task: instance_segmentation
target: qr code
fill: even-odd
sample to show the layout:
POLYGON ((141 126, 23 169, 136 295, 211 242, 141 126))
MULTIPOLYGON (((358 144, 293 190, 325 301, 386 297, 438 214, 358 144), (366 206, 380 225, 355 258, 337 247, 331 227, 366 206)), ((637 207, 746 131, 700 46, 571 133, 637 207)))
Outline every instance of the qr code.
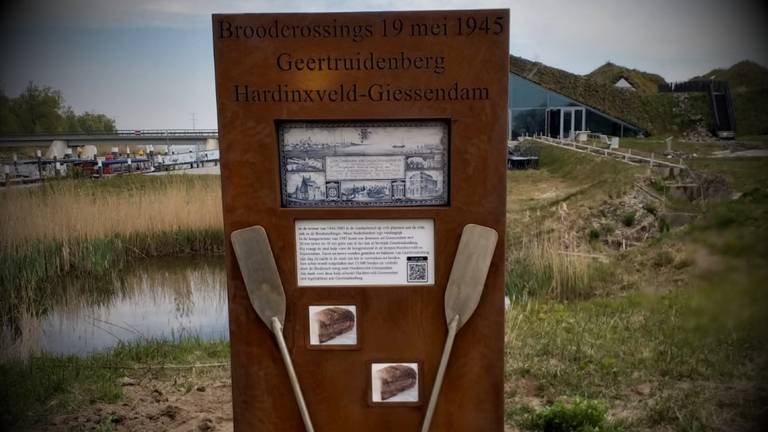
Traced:
POLYGON ((427 257, 407 257, 407 282, 428 282, 427 267, 427 257))

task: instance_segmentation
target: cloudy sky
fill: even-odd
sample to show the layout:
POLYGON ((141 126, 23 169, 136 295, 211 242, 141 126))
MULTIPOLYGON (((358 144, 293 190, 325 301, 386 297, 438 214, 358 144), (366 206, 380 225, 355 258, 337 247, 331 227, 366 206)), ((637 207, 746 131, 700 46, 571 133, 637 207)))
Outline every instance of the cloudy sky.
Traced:
POLYGON ((440 9, 509 8, 511 16, 511 53, 583 75, 607 61, 661 74, 668 80, 683 80, 747 58, 768 65, 768 33, 766 29, 768 7, 750 0, 576 0, 431 0, 416 2, 411 0, 303 1, 288 0, 244 1, 168 0, 18 0, 0 5, 0 86, 7 95, 16 96, 29 81, 61 89, 68 104, 78 111, 91 110, 105 113, 116 119, 120 129, 192 128, 194 114, 196 128, 216 128, 210 13, 440 9))

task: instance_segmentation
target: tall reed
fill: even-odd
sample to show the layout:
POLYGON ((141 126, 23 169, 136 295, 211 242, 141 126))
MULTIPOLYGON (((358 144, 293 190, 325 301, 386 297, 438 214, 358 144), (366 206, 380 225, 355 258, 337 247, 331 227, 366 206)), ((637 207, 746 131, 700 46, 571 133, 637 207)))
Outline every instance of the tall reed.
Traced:
POLYGON ((65 274, 95 277, 122 270, 131 259, 157 256, 223 253, 224 244, 218 176, 129 176, 112 178, 99 181, 79 180, 51 181, 37 187, 0 190, 0 297, 0 322, 13 325, 23 311, 36 311, 45 303, 42 299, 53 294, 51 280, 65 274))
POLYGON ((180 229, 220 228, 222 224, 221 195, 218 177, 210 176, 129 176, 106 179, 101 181, 69 180, 47 182, 39 187, 0 189, 0 237, 4 245, 40 240, 63 240, 106 237, 115 234, 124 234, 169 231, 180 229))
POLYGON ((611 277, 611 270, 608 265, 584 254, 579 254, 571 250, 575 243, 565 234, 557 232, 548 232, 544 233, 509 233, 507 260, 507 292, 511 299, 546 297, 561 300, 567 300, 588 297, 598 290, 599 286, 611 277))

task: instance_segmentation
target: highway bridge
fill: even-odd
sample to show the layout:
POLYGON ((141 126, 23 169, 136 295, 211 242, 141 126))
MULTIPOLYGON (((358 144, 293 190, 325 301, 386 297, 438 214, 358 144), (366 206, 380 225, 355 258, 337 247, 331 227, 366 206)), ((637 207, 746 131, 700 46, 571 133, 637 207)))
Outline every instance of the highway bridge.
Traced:
POLYGON ((51 133, 15 135, 0 135, 0 148, 29 147, 49 147, 56 141, 64 143, 69 147, 76 147, 88 145, 98 145, 121 146, 127 145, 142 146, 206 145, 211 146, 211 140, 215 141, 218 148, 218 133, 217 129, 153 129, 151 130, 119 130, 109 133, 51 133))

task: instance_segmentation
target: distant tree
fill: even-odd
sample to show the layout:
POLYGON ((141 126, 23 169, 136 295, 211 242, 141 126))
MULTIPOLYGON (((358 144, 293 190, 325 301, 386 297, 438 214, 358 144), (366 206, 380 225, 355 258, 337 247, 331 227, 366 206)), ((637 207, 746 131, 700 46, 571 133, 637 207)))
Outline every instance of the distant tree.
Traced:
POLYGON ((17 97, 11 100, 11 108, 17 119, 19 132, 26 133, 53 132, 60 132, 63 121, 63 117, 60 112, 62 105, 62 97, 60 92, 47 86, 40 87, 30 82, 21 94, 17 97))
POLYGON ((11 133, 18 132, 18 127, 17 120, 11 108, 11 103, 10 99, 6 96, 2 90, 0 90, 0 132, 11 133))
POLYGON ((85 112, 79 115, 73 111, 71 107, 64 105, 64 101, 60 91, 47 86, 39 86, 30 82, 21 94, 14 98, 10 98, 0 91, 0 133, 35 133, 58 132, 112 132, 116 129, 114 120, 103 114, 85 112))
POLYGON ((63 123, 61 131, 75 133, 80 132, 80 129, 78 121, 78 115, 73 111, 71 107, 65 107, 62 111, 63 119, 63 123))
POLYGON ((97 132, 114 132, 116 128, 115 125, 115 121, 103 114, 92 113, 87 111, 77 117, 77 121, 80 131, 88 133, 97 132))

